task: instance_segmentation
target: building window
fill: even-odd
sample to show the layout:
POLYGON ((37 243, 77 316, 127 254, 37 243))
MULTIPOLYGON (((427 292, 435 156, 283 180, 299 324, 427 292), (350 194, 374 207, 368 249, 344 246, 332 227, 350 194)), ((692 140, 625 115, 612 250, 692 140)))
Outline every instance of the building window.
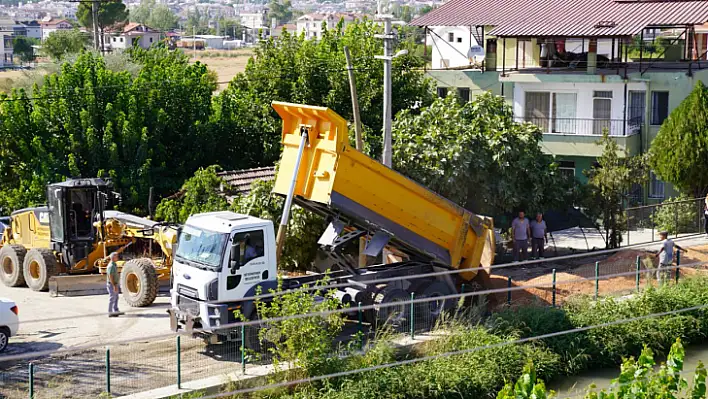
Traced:
POLYGON ((449 59, 441 59, 440 62, 440 68, 448 68, 449 66, 449 59))
POLYGON ((153 39, 151 36, 149 39, 150 44, 151 43, 153 43, 153 39))
POLYGON ((655 91, 651 93, 652 95, 652 106, 651 125, 661 125, 668 116, 669 112, 669 92, 661 91, 655 91))
POLYGON ((470 89, 468 88, 457 88, 457 92, 461 105, 470 101, 470 89))
POLYGON ((452 32, 448 33, 448 42, 454 42, 454 34, 455 33, 452 32))
POLYGON ((659 178, 652 171, 650 174, 649 197, 652 198, 658 198, 663 199, 665 195, 664 186, 664 182, 658 179, 659 178))
POLYGON ((457 40, 458 43, 462 43, 462 38, 460 37, 458 37, 457 40))
POLYGON ((120 39, 121 44, 122 43, 124 42, 124 38, 122 36, 120 39))
POLYGON ((592 134, 601 135, 606 129, 611 136, 619 132, 612 132, 611 128, 612 100, 613 95, 612 91, 593 91, 593 126, 592 134))
POLYGON ((118 40, 117 39, 116 37, 113 37, 112 40, 114 43, 118 40))
POLYGON ((563 175, 573 179, 575 178, 575 162, 573 161, 559 161, 559 172, 563 175))
POLYGON ((443 98, 447 97, 448 93, 448 88, 446 87, 438 87, 437 89, 437 93, 438 97, 443 98))

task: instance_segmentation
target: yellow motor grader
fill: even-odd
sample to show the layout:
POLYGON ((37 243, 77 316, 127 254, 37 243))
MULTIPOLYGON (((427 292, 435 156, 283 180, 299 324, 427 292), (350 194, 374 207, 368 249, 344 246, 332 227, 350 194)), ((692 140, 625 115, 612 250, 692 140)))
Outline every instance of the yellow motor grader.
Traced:
POLYGON ((112 252, 124 253, 123 260, 119 261, 121 291, 129 306, 140 307, 151 305, 157 296, 159 282, 169 282, 172 263, 172 251, 177 239, 177 227, 109 209, 113 207, 120 197, 112 191, 112 185, 100 178, 83 178, 47 185, 47 206, 18 210, 11 214, 9 227, 4 230, 0 243, 0 279, 7 286, 13 287, 26 285, 36 291, 49 291, 54 295, 81 295, 105 292, 105 278, 106 256, 112 252))

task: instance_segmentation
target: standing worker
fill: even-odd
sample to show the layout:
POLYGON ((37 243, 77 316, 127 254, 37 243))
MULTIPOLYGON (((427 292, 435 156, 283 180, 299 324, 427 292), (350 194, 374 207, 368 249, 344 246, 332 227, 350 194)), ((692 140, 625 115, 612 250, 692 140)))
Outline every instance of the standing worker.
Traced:
POLYGON ((525 260, 527 259, 528 251, 528 242, 531 235, 529 221, 525 217, 525 212, 521 210, 518 215, 519 216, 512 221, 512 235, 514 240, 513 244, 514 254, 514 261, 525 260))
POLYGON ((535 220, 531 221, 530 225, 532 241, 532 258, 537 259, 543 259, 545 246, 548 242, 547 237, 547 226, 545 220, 543 220, 543 215, 539 211, 536 215, 535 220))
POLYGON ((657 280, 660 285, 670 277, 670 268, 673 262, 673 254, 674 246, 679 251, 685 251, 684 249, 673 242, 668 236, 668 231, 663 231, 659 233, 662 241, 660 251, 656 255, 659 259, 659 266, 657 272, 657 280))
POLYGON ((109 296, 108 317, 117 317, 125 313, 119 311, 118 307, 119 293, 119 278, 117 262, 119 258, 117 252, 112 252, 109 256, 110 261, 106 269, 107 281, 107 289, 109 296))

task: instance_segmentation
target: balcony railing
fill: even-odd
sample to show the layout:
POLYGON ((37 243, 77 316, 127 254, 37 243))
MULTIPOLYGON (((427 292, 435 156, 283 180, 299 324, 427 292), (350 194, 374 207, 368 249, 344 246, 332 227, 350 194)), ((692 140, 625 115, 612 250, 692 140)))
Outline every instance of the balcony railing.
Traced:
POLYGON ((587 135, 591 135, 601 136, 605 128, 611 136, 629 136, 639 133, 643 122, 641 118, 637 118, 629 120, 619 119, 594 119, 572 118, 553 118, 545 117, 528 116, 524 117, 515 117, 518 122, 528 122, 537 125, 546 134, 587 135))

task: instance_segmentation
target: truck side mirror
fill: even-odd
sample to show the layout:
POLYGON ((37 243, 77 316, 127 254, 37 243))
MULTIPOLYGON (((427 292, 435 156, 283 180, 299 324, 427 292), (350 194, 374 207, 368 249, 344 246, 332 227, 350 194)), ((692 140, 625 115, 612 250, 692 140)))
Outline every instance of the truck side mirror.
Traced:
POLYGON ((237 242, 232 242, 230 249, 230 259, 229 266, 232 272, 232 273, 240 268, 240 244, 237 242))

